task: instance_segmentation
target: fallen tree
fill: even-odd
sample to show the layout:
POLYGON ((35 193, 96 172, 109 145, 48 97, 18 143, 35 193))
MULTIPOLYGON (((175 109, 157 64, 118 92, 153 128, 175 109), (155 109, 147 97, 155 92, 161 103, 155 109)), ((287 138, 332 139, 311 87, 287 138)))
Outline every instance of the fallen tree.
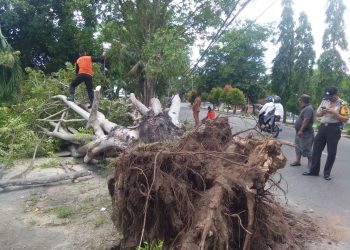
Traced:
POLYGON ((112 198, 113 210, 112 219, 117 229, 124 236, 119 248, 126 249, 138 246, 144 241, 155 243, 162 239, 164 249, 274 249, 277 244, 299 248, 284 220, 283 211, 270 195, 269 188, 276 185, 271 176, 287 162, 281 150, 281 144, 269 138, 261 139, 232 137, 230 126, 226 118, 219 118, 214 123, 208 122, 204 128, 200 128, 184 137, 177 144, 159 143, 134 147, 122 153, 115 164, 115 176, 109 180, 108 188, 112 198))
POLYGON ((99 85, 94 92, 94 100, 91 110, 84 106, 80 106, 76 103, 67 100, 67 97, 63 95, 54 96, 53 98, 65 104, 67 107, 38 121, 54 128, 51 130, 42 125, 37 125, 44 134, 64 140, 71 144, 70 149, 74 157, 84 157, 84 162, 87 163, 94 161, 96 157, 102 154, 109 153, 115 156, 119 152, 129 147, 135 142, 140 140, 146 143, 152 143, 154 142, 174 139, 183 133, 180 123, 178 119, 180 110, 180 99, 178 95, 173 98, 172 103, 168 112, 164 112, 158 99, 153 97, 151 100, 151 107, 147 107, 137 100, 134 94, 130 94, 130 102, 135 106, 137 113, 128 114, 136 120, 134 126, 130 127, 121 126, 113 122, 109 121, 103 113, 99 112, 100 88, 99 85), (94 134, 81 136, 78 131, 71 123, 86 121, 86 129, 92 128, 94 134), (68 119, 68 115, 72 111, 81 118, 68 119))
POLYGON ((91 175, 91 171, 77 171, 79 172, 74 172, 58 175, 43 177, 39 178, 25 179, 21 179, 1 180, 0 183, 0 188, 5 188, 9 186, 24 186, 43 185, 71 179, 73 181, 78 178, 87 176, 91 175))

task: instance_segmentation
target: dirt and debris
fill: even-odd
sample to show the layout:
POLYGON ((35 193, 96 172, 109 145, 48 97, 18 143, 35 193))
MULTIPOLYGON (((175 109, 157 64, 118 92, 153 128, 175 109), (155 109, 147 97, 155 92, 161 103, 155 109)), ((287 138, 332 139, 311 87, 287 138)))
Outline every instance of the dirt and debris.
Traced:
MULTIPOLYGON (((63 158, 51 160, 47 163, 36 160, 33 169, 25 176, 30 178, 83 170, 93 171, 93 175, 73 183, 68 181, 31 188, 12 187, 0 191, 1 204, 0 209, 0 249, 109 249, 118 245, 123 247, 140 245, 140 241, 155 242, 162 239, 164 249, 223 249, 288 249, 341 249, 341 240, 347 239, 349 230, 342 223, 341 218, 329 220, 316 218, 317 212, 305 213, 288 208, 283 203, 275 201, 273 187, 278 187, 279 181, 272 178, 272 174, 286 163, 279 144, 268 139, 260 140, 241 138, 232 139, 231 130, 225 120, 219 119, 214 123, 210 123, 185 136, 179 143, 167 142, 139 146, 125 152, 114 162, 115 168, 114 178, 109 183, 109 190, 112 195, 112 204, 107 189, 107 176, 112 169, 93 169, 72 159, 63 158)), ((2 171, 2 179, 8 179, 22 172, 27 164, 22 163, 13 168, 2 171)))
POLYGON ((159 143, 135 147, 121 155, 115 163, 115 175, 109 182, 109 189, 113 203, 112 221, 124 237, 121 243, 121 248, 134 247, 140 245, 142 241, 153 242, 164 241, 164 249, 269 249, 281 244, 291 249, 302 248, 302 242, 293 235, 283 210, 270 194, 271 187, 278 186, 271 177, 278 169, 285 167, 286 159, 281 150, 281 144, 269 138, 263 139, 232 137, 230 126, 226 118, 220 118, 215 121, 186 135, 177 144, 159 143))
MULTIPOLYGON (((26 178, 35 178, 58 175, 71 171, 82 171, 90 170, 93 175, 78 179, 74 182, 68 180, 46 185, 26 187, 10 187, 0 190, 0 199, 1 203, 0 210, 0 249, 35 249, 39 250, 54 249, 108 249, 117 244, 120 238, 119 234, 115 231, 111 218, 112 207, 107 187, 107 175, 112 171, 107 168, 88 167, 72 158, 52 158, 50 159, 36 159, 34 167, 27 173, 26 178), (66 169, 61 167, 66 165, 66 169)), ((8 179, 21 173, 26 168, 27 162, 17 162, 13 168, 4 170, 2 179, 8 179)))

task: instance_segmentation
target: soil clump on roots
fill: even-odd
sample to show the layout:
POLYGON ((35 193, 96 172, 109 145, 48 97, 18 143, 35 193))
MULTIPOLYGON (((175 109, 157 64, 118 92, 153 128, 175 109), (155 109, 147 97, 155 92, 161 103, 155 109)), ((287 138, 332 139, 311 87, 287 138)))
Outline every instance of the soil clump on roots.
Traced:
POLYGON ((286 158, 282 152, 280 143, 269 138, 263 139, 232 137, 231 129, 226 118, 218 118, 213 122, 209 122, 186 135, 176 144, 167 142, 138 146, 128 150, 119 156, 115 163, 115 174, 108 184, 113 206, 112 220, 120 233, 124 234, 120 249, 133 248, 140 245, 142 241, 155 242, 162 240, 164 249, 271 249, 280 244, 292 250, 300 247, 290 232, 289 226, 284 217, 282 209, 269 193, 271 187, 277 185, 270 176, 286 165, 286 158))

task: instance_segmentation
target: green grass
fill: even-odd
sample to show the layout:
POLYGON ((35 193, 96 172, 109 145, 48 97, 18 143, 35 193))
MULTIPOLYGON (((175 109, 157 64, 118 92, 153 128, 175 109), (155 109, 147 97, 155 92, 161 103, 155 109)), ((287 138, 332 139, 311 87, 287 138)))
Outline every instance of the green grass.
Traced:
POLYGON ((53 209, 53 210, 57 217, 60 218, 67 218, 73 216, 75 212, 73 208, 72 207, 64 206, 59 206, 53 209))
POLYGON ((94 224, 96 228, 101 226, 102 225, 106 222, 106 216, 102 214, 103 215, 100 215, 93 220, 93 224, 94 224))
POLYGON ((40 168, 42 169, 54 167, 58 166, 60 163, 58 159, 54 158, 52 159, 50 159, 40 164, 33 166, 36 168, 40 168))
POLYGON ((150 244, 146 242, 143 242, 141 246, 136 249, 139 250, 162 250, 163 248, 163 241, 159 241, 156 243, 152 243, 150 244))
POLYGON ((28 206, 34 206, 38 203, 39 199, 38 193, 34 191, 31 191, 30 194, 29 199, 27 201, 28 206))
POLYGON ((29 224, 32 226, 36 225, 38 223, 36 221, 32 219, 32 220, 29 221, 29 224))

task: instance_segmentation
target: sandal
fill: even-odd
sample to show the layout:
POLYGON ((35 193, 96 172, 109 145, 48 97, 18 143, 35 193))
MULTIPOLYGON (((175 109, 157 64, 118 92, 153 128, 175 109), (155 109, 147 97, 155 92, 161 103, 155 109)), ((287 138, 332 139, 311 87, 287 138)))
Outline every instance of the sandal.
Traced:
POLYGON ((291 166, 301 166, 301 164, 297 162, 294 162, 289 165, 291 166))
POLYGON ((332 179, 331 176, 327 175, 326 176, 325 174, 324 179, 329 181, 330 180, 332 179))

